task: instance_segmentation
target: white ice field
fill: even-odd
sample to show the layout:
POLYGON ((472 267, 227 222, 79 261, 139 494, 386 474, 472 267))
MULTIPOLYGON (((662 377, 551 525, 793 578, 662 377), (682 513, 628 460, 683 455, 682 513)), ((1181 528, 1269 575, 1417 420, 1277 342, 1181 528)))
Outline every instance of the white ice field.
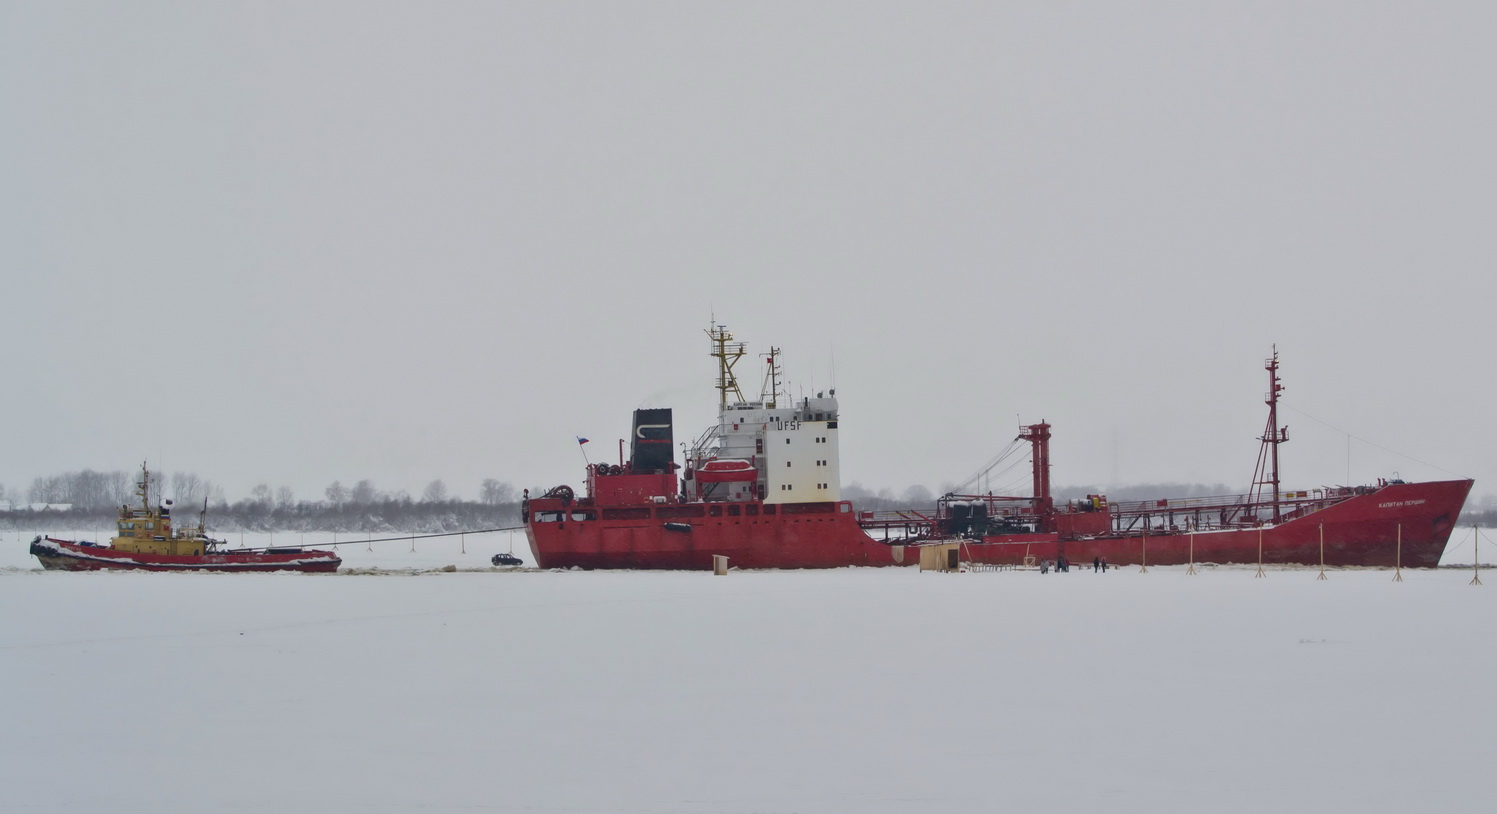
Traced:
POLYGON ((344 547, 346 574, 43 573, 24 553, 29 534, 0 534, 0 812, 776 812, 1487 812, 1497 807, 1497 707, 1492 694, 1497 571, 1471 586, 1472 571, 1342 570, 1271 569, 1259 579, 1253 567, 1093 571, 923 574, 912 568, 730 573, 488 571, 488 556, 511 545, 505 534, 344 547))

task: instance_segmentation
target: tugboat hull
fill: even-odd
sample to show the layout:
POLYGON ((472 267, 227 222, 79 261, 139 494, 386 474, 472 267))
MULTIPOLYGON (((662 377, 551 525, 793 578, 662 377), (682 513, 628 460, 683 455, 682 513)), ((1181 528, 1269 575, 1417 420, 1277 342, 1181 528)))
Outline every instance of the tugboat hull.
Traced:
POLYGON ((228 551, 189 556, 120 551, 107 546, 39 537, 31 542, 30 553, 38 558, 44 569, 76 571, 109 570, 180 571, 214 571, 231 572, 266 571, 334 572, 341 563, 341 559, 335 552, 318 550, 280 549, 269 551, 228 551))

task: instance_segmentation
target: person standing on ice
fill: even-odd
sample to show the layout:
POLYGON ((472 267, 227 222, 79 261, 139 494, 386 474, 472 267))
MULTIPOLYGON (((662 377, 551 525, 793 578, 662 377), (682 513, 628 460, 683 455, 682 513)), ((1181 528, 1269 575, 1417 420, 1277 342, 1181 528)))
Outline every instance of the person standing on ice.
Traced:
POLYGON ((1107 563, 1106 558, 1101 558, 1101 569, 1102 573, 1106 573, 1107 569, 1107 563))
POLYGON ((1101 561, 1099 556, 1094 556, 1094 573, 1099 572, 1100 568, 1100 563, 1101 561))

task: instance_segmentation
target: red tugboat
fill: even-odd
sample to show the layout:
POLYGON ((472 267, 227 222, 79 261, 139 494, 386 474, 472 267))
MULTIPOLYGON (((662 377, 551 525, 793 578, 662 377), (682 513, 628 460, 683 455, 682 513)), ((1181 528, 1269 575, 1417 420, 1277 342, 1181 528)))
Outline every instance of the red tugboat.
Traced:
POLYGON ((342 564, 337 552, 301 548, 223 549, 224 542, 207 536, 204 522, 205 512, 200 514, 198 526, 174 528, 170 500, 162 500, 154 510, 150 505, 150 479, 148 470, 143 464, 142 477, 136 486, 141 508, 122 506, 117 523, 117 534, 109 544, 66 540, 37 536, 30 545, 30 552, 49 570, 248 571, 276 571, 333 572, 342 564))
POLYGON ((745 401, 732 370, 746 350, 722 325, 708 330, 718 364, 719 420, 689 447, 683 471, 674 461, 670 409, 636 410, 629 460, 587 466, 585 495, 561 485, 522 503, 522 515, 534 558, 541 568, 709 569, 718 554, 739 568, 814 568, 917 564, 919 546, 959 542, 961 560, 976 563, 1022 565, 1063 558, 1079 563, 1099 556, 1111 564, 1213 562, 1434 567, 1438 562, 1473 482, 1468 480, 1413 484, 1393 481, 1371 486, 1280 492, 1277 449, 1288 433, 1277 426, 1278 358, 1270 358, 1269 422, 1251 495, 1111 504, 1101 494, 1056 507, 1049 488, 1049 424, 1026 426, 1014 443, 1030 445, 1034 472, 1033 497, 945 494, 932 510, 859 513, 840 497, 838 466, 838 407, 834 391, 780 404, 778 350, 771 349, 760 399, 745 401))

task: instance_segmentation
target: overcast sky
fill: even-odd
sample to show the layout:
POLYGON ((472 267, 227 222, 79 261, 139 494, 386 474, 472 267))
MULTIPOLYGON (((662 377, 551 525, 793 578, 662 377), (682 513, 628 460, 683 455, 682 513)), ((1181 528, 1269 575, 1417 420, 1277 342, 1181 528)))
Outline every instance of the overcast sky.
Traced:
MULTIPOLYGON (((1266 417, 1264 361, 1276 343, 1282 358, 1285 487, 1475 476, 1474 500, 1497 491, 1494 257, 1497 253, 1497 6, 1489 2, 981 3, 0 2, 0 345, 5 363, 0 483, 23 492, 33 477, 87 468, 188 470, 221 484, 232 501, 262 482, 312 500, 334 479, 419 493, 435 477, 468 499, 487 476, 528 488, 582 481, 582 454, 612 459, 636 406, 674 406, 678 441, 691 439, 715 417, 714 366, 704 332, 714 314, 757 353, 777 345, 796 394, 838 389, 844 485, 940 488, 968 477, 1031 421, 1051 421, 1056 485, 1181 481, 1248 485, 1266 417)), ((991 488, 1028 488, 1024 466, 991 488)), ((762 362, 740 363, 750 393, 762 362)))

